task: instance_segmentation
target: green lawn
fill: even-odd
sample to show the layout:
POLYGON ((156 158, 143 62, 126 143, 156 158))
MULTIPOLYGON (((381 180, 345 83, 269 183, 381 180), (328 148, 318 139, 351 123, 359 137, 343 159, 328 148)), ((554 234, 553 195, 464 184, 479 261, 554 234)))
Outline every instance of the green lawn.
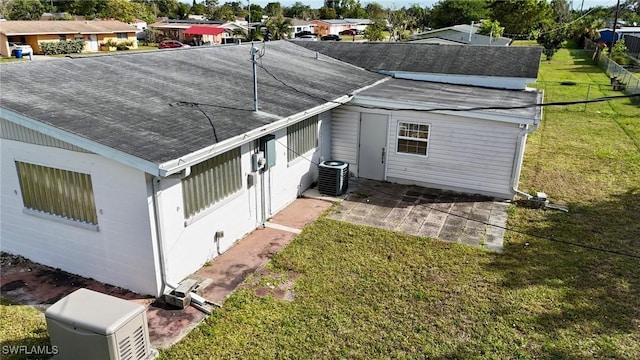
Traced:
MULTIPOLYGON (((521 187, 525 191, 545 191, 553 202, 569 206, 570 213, 511 207, 508 226, 538 238, 508 231, 503 254, 488 253, 478 249, 343 223, 323 218, 306 228, 268 267, 275 273, 301 273, 295 285, 296 299, 292 302, 254 295, 249 289, 234 293, 220 309, 181 342, 161 353, 162 359, 211 358, 388 358, 591 359, 595 358, 620 359, 640 358, 640 259, 562 243, 566 242, 623 253, 639 254, 640 231, 640 109, 625 99, 604 103, 546 108, 542 127, 529 138, 521 187)), ((560 50, 550 62, 542 62, 538 86, 546 88, 546 102, 585 99, 606 95, 620 95, 606 86, 587 85, 582 83, 607 84, 610 80, 578 50, 560 50), (558 81, 574 80, 577 86, 560 86, 558 81)))

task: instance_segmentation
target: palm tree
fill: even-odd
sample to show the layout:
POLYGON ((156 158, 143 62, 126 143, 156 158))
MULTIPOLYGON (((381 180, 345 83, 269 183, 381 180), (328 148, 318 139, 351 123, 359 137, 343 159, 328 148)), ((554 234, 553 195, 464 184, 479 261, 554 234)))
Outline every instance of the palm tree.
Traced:
POLYGON ((273 40, 279 40, 290 36, 292 23, 290 19, 284 19, 281 15, 276 18, 270 18, 265 21, 265 26, 269 34, 271 34, 273 40))

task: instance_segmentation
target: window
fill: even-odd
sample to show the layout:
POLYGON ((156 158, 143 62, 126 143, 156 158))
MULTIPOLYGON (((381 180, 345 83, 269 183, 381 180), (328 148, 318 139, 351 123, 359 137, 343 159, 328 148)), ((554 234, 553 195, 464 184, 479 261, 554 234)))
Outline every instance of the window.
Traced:
POLYGON ((185 218, 189 218, 208 208, 226 197, 240 190, 242 186, 241 173, 240 148, 236 148, 191 167, 191 174, 186 178, 182 180, 182 185, 184 214, 185 218))
POLYGON ((317 132, 318 134, 318 119, 317 115, 287 127, 287 133, 288 161, 290 162, 308 151, 317 147, 318 139, 317 132))
POLYGON ((53 168, 21 162, 16 162, 17 169, 24 206, 29 209, 58 216, 80 222, 97 225, 97 217, 92 186, 91 176, 87 174, 53 168))
POLYGON ((124 40, 128 39, 127 34, 128 33, 121 32, 120 33, 116 33, 117 40, 118 39, 124 39, 124 40))
POLYGON ((59 35, 59 41, 65 41, 67 40, 67 36, 65 35, 59 35))
POLYGON ((422 155, 426 156, 427 152, 429 136, 430 125, 404 122, 399 122, 398 125, 397 153, 405 153, 422 155))

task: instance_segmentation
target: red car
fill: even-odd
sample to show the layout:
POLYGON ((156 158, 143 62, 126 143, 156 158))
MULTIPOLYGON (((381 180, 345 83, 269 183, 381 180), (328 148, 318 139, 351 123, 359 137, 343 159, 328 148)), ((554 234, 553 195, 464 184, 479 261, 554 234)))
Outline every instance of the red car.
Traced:
POLYGON ((348 30, 344 30, 338 33, 341 35, 347 35, 352 36, 357 35, 357 30, 353 29, 346 29, 348 30))
POLYGON ((189 45, 181 43, 181 42, 174 40, 166 40, 161 42, 158 46, 159 49, 175 48, 190 47, 189 45))

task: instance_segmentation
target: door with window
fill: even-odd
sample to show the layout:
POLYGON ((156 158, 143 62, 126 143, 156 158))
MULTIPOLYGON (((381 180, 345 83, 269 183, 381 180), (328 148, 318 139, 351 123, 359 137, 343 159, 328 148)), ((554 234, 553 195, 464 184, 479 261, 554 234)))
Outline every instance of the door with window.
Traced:
POLYGON ((379 114, 361 113, 360 126, 358 166, 358 177, 376 180, 384 180, 385 176, 385 167, 387 155, 387 146, 388 116, 379 114))
POLYGON ((91 34, 90 36, 89 34, 89 39, 87 43, 87 49, 90 51, 97 51, 99 50, 98 39, 96 34, 91 34))

